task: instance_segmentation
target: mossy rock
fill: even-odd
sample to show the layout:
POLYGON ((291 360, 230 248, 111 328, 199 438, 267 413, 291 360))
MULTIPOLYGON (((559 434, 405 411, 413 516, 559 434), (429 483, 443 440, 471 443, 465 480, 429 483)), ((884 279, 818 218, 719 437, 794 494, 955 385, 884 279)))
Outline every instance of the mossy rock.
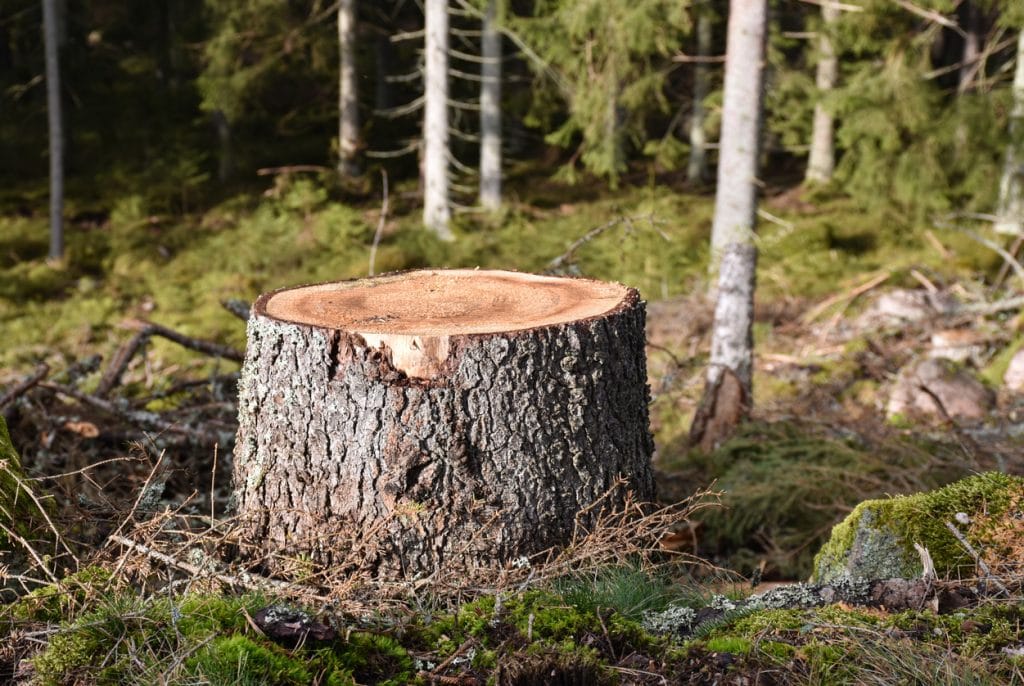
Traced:
POLYGON ((833 528, 832 535, 815 557, 813 580, 820 583, 829 583, 846 578, 880 579, 919 576, 923 570, 921 560, 913 544, 920 544, 928 550, 939 576, 956 576, 963 566, 973 565, 973 560, 946 525, 951 522, 978 548, 984 548, 986 530, 971 525, 982 514, 987 521, 997 518, 1024 494, 1024 479, 999 473, 986 473, 961 480, 934 491, 885 499, 864 501, 844 520, 833 528), (965 515, 970 519, 967 523, 957 523, 965 515))
POLYGON ((43 502, 30 491, 20 458, 12 443, 5 420, 0 415, 0 525, 0 562, 6 561, 13 553, 19 555, 23 552, 18 543, 8 534, 7 529, 26 541, 35 542, 50 538, 49 532, 41 536, 40 532, 46 519, 37 502, 43 502))

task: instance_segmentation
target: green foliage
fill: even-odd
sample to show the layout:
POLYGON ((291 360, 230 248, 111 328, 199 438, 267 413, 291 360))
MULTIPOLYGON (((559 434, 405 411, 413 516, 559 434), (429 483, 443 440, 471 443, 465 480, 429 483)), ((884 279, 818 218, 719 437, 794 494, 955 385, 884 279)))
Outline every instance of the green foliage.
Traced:
POLYGON ((684 596, 685 589, 673 580, 657 576, 635 567, 610 567, 587 576, 566 579, 555 585, 556 589, 565 600, 579 611, 589 613, 612 610, 623 617, 635 621, 641 621, 646 612, 664 610, 668 604, 684 596))
MULTIPOLYGON (((568 115, 556 129, 547 133, 546 141, 565 147, 575 147, 579 141, 582 162, 588 170, 615 183, 625 168, 625 146, 628 139, 643 148, 645 116, 653 110, 665 111, 670 107, 662 90, 668 66, 666 58, 674 52, 691 24, 685 4, 663 0, 640 0, 628 3, 597 0, 571 2, 544 0, 535 4, 532 15, 511 18, 511 25, 521 33, 547 64, 544 68, 534 66, 540 73, 537 88, 550 87, 552 80, 568 104, 568 115)), ((536 121, 550 122, 552 118, 536 111, 533 116, 536 121)), ((550 103, 550 97, 535 98, 534 107, 550 103)))
POLYGON ((301 660, 259 644, 246 636, 235 635, 216 638, 187 661, 186 669, 191 675, 205 683, 236 686, 258 686, 271 683, 283 686, 303 686, 312 682, 312 676, 301 660))

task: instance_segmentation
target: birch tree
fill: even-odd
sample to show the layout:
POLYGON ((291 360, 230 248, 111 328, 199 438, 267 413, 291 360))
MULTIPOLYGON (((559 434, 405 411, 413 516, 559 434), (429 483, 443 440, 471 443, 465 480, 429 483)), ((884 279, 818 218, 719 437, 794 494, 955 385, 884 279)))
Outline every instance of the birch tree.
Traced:
POLYGON ((482 59, 481 70, 480 121, 480 178, 479 201, 481 206, 492 211, 499 209, 501 204, 502 166, 501 103, 502 81, 502 39, 496 24, 497 0, 489 0, 483 20, 481 46, 482 59))
POLYGON ((823 101, 835 87, 838 76, 838 61, 830 33, 839 15, 839 9, 833 4, 826 3, 821 6, 821 28, 819 32, 818 48, 819 52, 816 70, 816 85, 818 93, 818 100, 815 106, 809 158, 805 178, 805 182, 823 184, 832 180, 835 164, 834 133, 834 118, 823 101))
POLYGON ((60 19, 57 0, 43 0, 42 4, 49 139, 50 209, 50 235, 49 256, 50 260, 62 260, 64 253, 63 207, 64 199, 64 138, 60 78, 59 47, 58 49, 60 19))
POLYGON ((712 334, 711 354, 705 390, 691 429, 690 441, 709 450, 725 439, 748 414, 752 395, 753 347, 752 343, 753 305, 757 251, 753 241, 757 199, 757 174, 762 120, 767 0, 732 0, 729 11, 722 125, 712 241, 712 273, 717 275, 717 299, 712 334))
POLYGON ((1008 144, 1003 171, 1000 182, 998 207, 995 228, 997 232, 1024 235, 1024 145, 1020 142, 1024 131, 1024 30, 1018 35, 1015 74, 1012 89, 1013 107, 1009 126, 1010 140, 1008 144))
POLYGON ((698 183, 707 179, 707 163, 705 123, 706 117, 706 109, 704 103, 710 88, 710 68, 707 62, 712 50, 712 17, 708 9, 698 10, 696 22, 697 58, 694 75, 693 105, 688 129, 690 148, 687 169, 687 177, 690 182, 698 183))
POLYGON ((339 53, 339 172, 349 176, 357 175, 358 170, 357 156, 360 148, 359 133, 358 97, 356 74, 355 54, 356 0, 340 0, 337 13, 337 21, 339 53))
POLYGON ((447 0, 425 0, 425 15, 424 116, 422 129, 423 150, 424 205, 423 216, 424 225, 443 240, 453 240, 453 235, 449 226, 451 214, 448 172, 449 144, 448 99, 448 50, 449 24, 447 0))

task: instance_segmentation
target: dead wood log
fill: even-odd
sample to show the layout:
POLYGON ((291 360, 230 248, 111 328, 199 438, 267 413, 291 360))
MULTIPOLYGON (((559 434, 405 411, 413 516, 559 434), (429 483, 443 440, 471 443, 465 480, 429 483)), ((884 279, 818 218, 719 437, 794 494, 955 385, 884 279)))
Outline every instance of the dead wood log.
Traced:
MULTIPOLYGON (((639 501, 653 496, 644 341, 644 305, 635 290, 616 284, 496 271, 453 270, 410 272, 363 280, 287 289, 261 296, 248 323, 248 348, 240 383, 239 428, 234 455, 234 493, 244 540, 262 555, 299 555, 323 565, 351 562, 384 576, 429 575, 445 564, 493 567, 567 542, 578 524, 592 523, 600 513, 586 509, 622 476, 639 501)), ((623 493, 605 502, 612 507, 622 503, 623 493)))

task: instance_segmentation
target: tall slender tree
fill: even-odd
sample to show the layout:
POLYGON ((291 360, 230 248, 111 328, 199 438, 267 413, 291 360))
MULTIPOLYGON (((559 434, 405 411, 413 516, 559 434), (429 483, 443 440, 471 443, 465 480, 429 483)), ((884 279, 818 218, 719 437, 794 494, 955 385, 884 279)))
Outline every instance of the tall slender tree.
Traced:
POLYGON ((47 103, 49 136, 50 202, 50 233, 49 256, 50 260, 61 260, 64 255, 64 238, 63 215, 64 193, 64 138, 61 93, 59 49, 59 36, 62 20, 59 14, 58 0, 42 0, 45 55, 47 103))
POLYGON ((489 0, 482 23, 480 119, 480 182, 479 199, 481 206, 489 210, 497 210, 501 206, 502 160, 501 147, 502 143, 501 122, 502 66, 502 38, 497 26, 497 0, 489 0))
POLYGON ((448 66, 449 17, 447 0, 425 0, 425 24, 424 115, 422 131, 423 145, 424 210, 423 219, 425 226, 443 240, 453 240, 453 235, 449 226, 451 214, 448 171, 449 166, 448 66))
POLYGON ((726 438, 748 414, 752 395, 753 348, 752 344, 753 304, 757 250, 753 240, 756 216, 758 182, 757 173, 762 124, 764 71, 768 0, 731 0, 728 23, 727 46, 721 138, 712 241, 713 274, 717 276, 717 299, 712 334, 711 353, 705 390, 691 429, 690 442, 710 449, 726 438))
POLYGON ((805 178, 805 182, 822 184, 831 181, 835 165, 834 129, 834 119, 824 100, 835 87, 838 77, 838 60, 830 34, 839 16, 839 10, 835 4, 824 3, 821 7, 821 25, 818 41, 818 58, 816 72, 817 102, 815 106, 809 158, 805 178))
POLYGON ((355 56, 356 24, 356 0, 340 0, 337 13, 337 21, 339 52, 339 170, 342 174, 350 176, 356 175, 359 170, 357 159, 360 147, 358 101, 355 56))
POLYGON ((711 55, 712 45, 712 13, 706 8, 699 8, 697 12, 696 25, 696 35, 697 61, 695 65, 693 89, 693 102, 688 131, 690 147, 687 168, 687 177, 690 182, 699 183, 707 178, 707 145, 705 128, 706 110, 704 102, 710 90, 710 67, 707 60, 711 55))
POLYGON ((1010 138, 1007 148, 1002 176, 1000 181, 999 200, 995 229, 1000 232, 1020 235, 1024 235, 1024 144, 1020 141, 1024 134, 1024 29, 1018 36, 1015 74, 1012 88, 1013 92, 1013 106, 1009 128, 1010 138))

